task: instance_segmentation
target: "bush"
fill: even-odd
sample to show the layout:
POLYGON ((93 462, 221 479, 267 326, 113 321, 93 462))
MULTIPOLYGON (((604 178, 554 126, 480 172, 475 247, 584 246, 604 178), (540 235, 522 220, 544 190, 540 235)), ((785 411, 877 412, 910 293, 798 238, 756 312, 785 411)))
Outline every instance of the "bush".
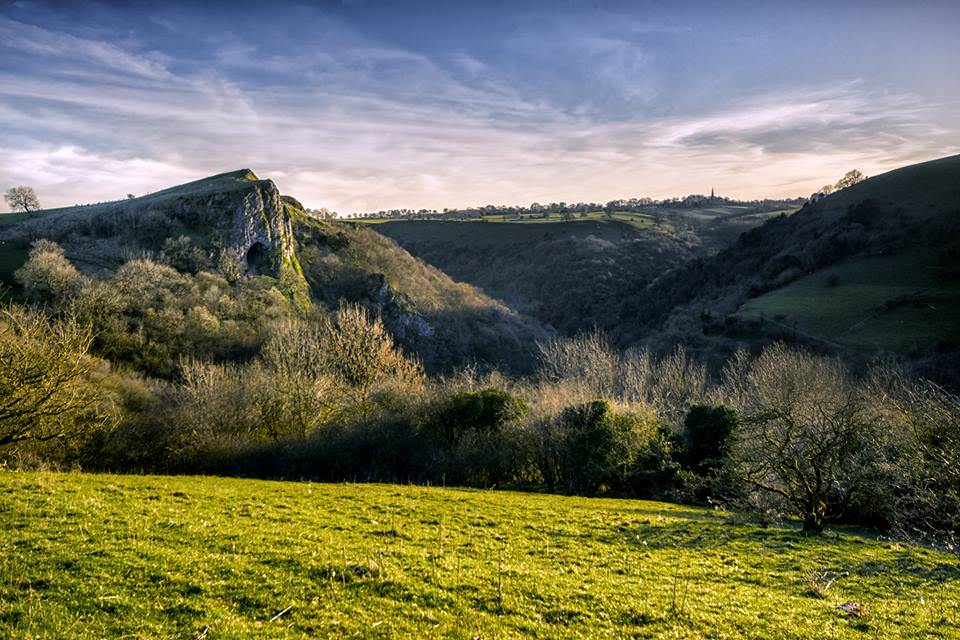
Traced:
POLYGON ((707 475, 718 470, 725 465, 733 436, 739 424, 739 418, 735 411, 724 406, 694 405, 688 412, 684 421, 684 428, 682 436, 682 460, 686 468, 702 475, 707 475))
POLYGON ((71 319, 52 320, 38 312, 12 306, 0 311, 0 449, 21 444, 84 439, 94 432, 112 425, 115 417, 112 399, 99 385, 98 362, 87 354, 93 338, 91 329, 71 319))
POLYGON ((203 270, 210 270, 213 265, 209 256, 199 247, 193 244, 189 237, 182 235, 176 238, 166 238, 162 250, 162 254, 168 264, 178 271, 191 274, 195 274, 203 270))
POLYGON ((28 295, 37 300, 50 303, 65 302, 79 294, 84 284, 84 278, 69 261, 58 244, 47 240, 37 240, 31 247, 28 260, 15 274, 16 281, 23 286, 28 295))
POLYGON ((592 495, 616 492, 626 486, 633 472, 638 453, 648 439, 644 437, 644 423, 637 415, 615 413, 608 401, 600 400, 568 407, 557 418, 560 439, 558 479, 562 490, 569 494, 592 495))
POLYGON ((733 497, 737 494, 737 481, 730 464, 729 456, 740 419, 735 411, 724 406, 693 405, 685 417, 683 431, 675 438, 679 449, 676 456, 682 467, 678 471, 679 488, 682 499, 702 503, 733 497))
POLYGON ((522 400, 501 389, 489 388, 477 392, 467 391, 457 393, 444 400, 427 422, 427 426, 433 435, 438 438, 443 445, 449 447, 455 446, 464 436, 472 433, 496 435, 503 426, 522 417, 527 411, 527 406, 522 400))
POLYGON ((325 365, 328 371, 346 386, 354 389, 359 399, 364 399, 374 384, 387 379, 395 379, 418 383, 423 381, 423 371, 419 362, 405 356, 395 344, 392 336, 378 317, 372 317, 367 310, 358 305, 342 305, 331 319, 323 322, 321 328, 325 352, 325 365))
POLYGON ((478 391, 462 391, 442 400, 425 421, 425 429, 440 452, 445 477, 450 482, 481 486, 494 486, 506 481, 521 482, 524 478, 523 471, 530 457, 524 453, 529 447, 520 421, 527 412, 527 405, 521 400, 503 389, 489 388, 478 391))

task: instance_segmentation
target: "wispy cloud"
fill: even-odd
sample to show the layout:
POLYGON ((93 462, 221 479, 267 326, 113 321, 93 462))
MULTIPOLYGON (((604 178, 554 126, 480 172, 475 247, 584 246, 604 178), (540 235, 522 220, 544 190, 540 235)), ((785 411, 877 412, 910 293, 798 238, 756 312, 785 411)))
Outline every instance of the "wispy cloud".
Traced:
POLYGON ((153 79, 166 79, 172 77, 161 60, 162 56, 134 53, 109 43, 77 37, 69 34, 53 31, 0 16, 0 42, 4 42, 4 47, 44 58, 59 60, 62 65, 65 61, 71 65, 90 64, 116 72, 153 79))
MULTIPOLYGON (((838 81, 787 89, 762 87, 681 110, 667 109, 661 101, 665 81, 658 54, 637 38, 685 36, 687 28, 634 21, 618 30, 606 25, 585 31, 568 22, 553 24, 549 37, 520 29, 503 35, 501 51, 529 56, 526 67, 479 50, 457 49, 432 55, 356 33, 337 21, 329 22, 315 41, 270 47, 241 33, 223 32, 205 43, 202 55, 103 41, 0 17, 0 55, 19 62, 0 71, 0 183, 32 183, 48 206, 115 198, 246 165, 277 179, 282 189, 313 205, 348 211, 390 207, 437 207, 496 202, 605 199, 633 195, 668 196, 710 189, 745 197, 805 194, 855 165, 872 174, 911 160, 948 153, 957 128, 934 124, 933 106, 922 96, 873 90, 862 82, 838 81)), ((171 24, 158 15, 151 24, 167 33, 171 24)))

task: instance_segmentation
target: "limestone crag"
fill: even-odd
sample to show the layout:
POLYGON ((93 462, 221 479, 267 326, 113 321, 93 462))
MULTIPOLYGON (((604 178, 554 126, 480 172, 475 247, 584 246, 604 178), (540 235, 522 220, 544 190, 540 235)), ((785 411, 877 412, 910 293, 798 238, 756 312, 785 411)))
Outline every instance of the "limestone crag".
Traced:
POLYGON ((290 262, 293 258, 294 250, 292 225, 276 186, 270 179, 251 183, 251 188, 243 195, 233 212, 232 228, 226 249, 236 261, 240 272, 246 274, 264 274, 278 276, 282 264, 290 262))

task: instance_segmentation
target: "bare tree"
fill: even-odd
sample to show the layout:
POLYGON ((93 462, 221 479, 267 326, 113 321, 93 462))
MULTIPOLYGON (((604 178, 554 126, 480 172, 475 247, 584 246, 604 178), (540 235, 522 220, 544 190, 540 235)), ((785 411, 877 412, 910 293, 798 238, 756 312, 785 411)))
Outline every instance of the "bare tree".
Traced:
POLYGON ((93 339, 92 330, 71 320, 51 321, 40 313, 17 307, 10 307, 0 311, 0 447, 24 441, 42 441, 77 435, 107 425, 113 418, 112 406, 90 378, 95 362, 87 354, 93 339))
POLYGON ((837 190, 841 190, 851 186, 853 186, 865 180, 866 176, 858 170, 854 169, 854 170, 849 171, 836 183, 835 188, 837 190))
POLYGON ((960 398, 929 381, 915 379, 897 366, 879 366, 872 371, 867 384, 873 420, 880 425, 896 452, 890 461, 886 516, 895 532, 909 538, 931 538, 952 543, 955 549, 960 538, 960 398))
POLYGON ((14 211, 19 211, 25 213, 30 213, 39 209, 40 204, 35 191, 30 187, 22 185, 8 189, 4 196, 9 207, 14 211))
POLYGON ((740 475, 754 489, 779 497, 792 512, 803 519, 804 531, 820 532, 828 518, 838 516, 860 492, 867 477, 868 459, 876 442, 865 414, 862 393, 840 360, 824 358, 778 344, 767 348, 756 360, 749 361, 740 353, 725 371, 724 389, 727 401, 739 411, 741 419, 732 456, 740 475))
POLYGON ((378 316, 373 316, 364 308, 358 305, 347 304, 340 307, 331 319, 325 319, 319 328, 325 348, 326 369, 334 379, 352 388, 360 399, 366 399, 369 391, 376 383, 390 379, 418 384, 423 380, 423 369, 419 362, 405 356, 378 316))

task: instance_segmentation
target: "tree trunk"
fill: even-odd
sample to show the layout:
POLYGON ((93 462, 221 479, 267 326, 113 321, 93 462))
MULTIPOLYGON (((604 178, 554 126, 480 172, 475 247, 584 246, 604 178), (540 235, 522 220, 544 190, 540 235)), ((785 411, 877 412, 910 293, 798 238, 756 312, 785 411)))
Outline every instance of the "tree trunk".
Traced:
POLYGON ((825 511, 825 504, 819 500, 815 500, 805 511, 804 518, 803 531, 809 533, 821 533, 824 527, 825 511))

